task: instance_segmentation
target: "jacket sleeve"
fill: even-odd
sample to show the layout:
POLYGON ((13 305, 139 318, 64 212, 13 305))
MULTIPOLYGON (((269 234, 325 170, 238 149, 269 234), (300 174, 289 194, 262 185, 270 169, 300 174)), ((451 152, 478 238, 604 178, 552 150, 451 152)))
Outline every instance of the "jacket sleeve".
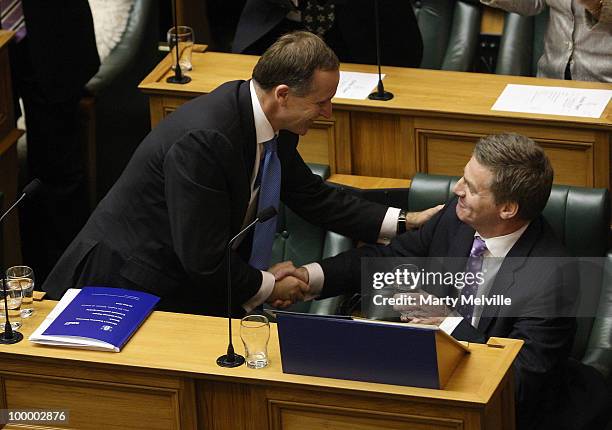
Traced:
POLYGON ((296 213, 311 223, 354 239, 372 243, 377 241, 383 219, 388 208, 382 205, 368 201, 328 185, 317 175, 313 174, 297 151, 295 142, 289 142, 283 141, 279 148, 279 155, 282 165, 282 179, 281 200, 296 213))
POLYGON ((320 263, 324 273, 324 282, 321 297, 329 297, 350 292, 358 292, 361 285, 361 258, 391 257, 423 257, 428 255, 430 245, 439 222, 448 211, 448 204, 419 229, 409 231, 394 238, 389 245, 368 245, 347 251, 336 256, 324 260, 320 263))

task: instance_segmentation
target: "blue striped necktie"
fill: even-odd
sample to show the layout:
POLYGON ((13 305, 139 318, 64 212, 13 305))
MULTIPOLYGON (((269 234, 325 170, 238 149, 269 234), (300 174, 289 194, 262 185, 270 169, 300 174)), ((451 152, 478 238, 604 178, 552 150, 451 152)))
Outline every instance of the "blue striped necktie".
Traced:
POLYGON ((2 29, 13 31, 16 33, 15 40, 18 42, 25 37, 26 31, 26 27, 21 0, 0 0, 0 20, 2 29))
MULTIPOLYGON (((281 179, 281 164, 277 154, 277 144, 276 137, 264 144, 265 152, 264 150, 262 165, 260 169, 258 177, 261 178, 258 201, 258 212, 270 206, 274 206, 278 210, 280 201, 281 179)), ((251 254, 249 262, 250 265, 260 270, 267 270, 270 264, 273 243, 276 233, 278 216, 276 216, 263 223, 258 223, 255 229, 251 254)))

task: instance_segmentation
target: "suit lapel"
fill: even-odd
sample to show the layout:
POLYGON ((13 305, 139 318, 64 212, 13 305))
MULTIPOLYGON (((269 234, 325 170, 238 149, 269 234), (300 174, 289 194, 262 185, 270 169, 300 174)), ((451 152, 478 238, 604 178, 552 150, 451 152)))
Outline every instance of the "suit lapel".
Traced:
MULTIPOLYGON (((506 295, 506 292, 515 285, 515 278, 516 272, 524 266, 533 248, 541 234, 542 228, 542 221, 540 217, 531 222, 528 227, 508 253, 504 259, 489 293, 489 297, 496 295, 506 295)), ((478 330, 485 332, 493 320, 499 313, 499 305, 492 305, 485 308, 478 325, 478 330)))

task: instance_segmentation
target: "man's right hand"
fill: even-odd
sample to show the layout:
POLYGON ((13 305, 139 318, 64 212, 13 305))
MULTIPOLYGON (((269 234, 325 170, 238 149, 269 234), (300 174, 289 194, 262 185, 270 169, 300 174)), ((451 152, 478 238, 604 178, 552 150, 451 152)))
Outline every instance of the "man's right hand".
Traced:
MULTIPOLYGON (((285 308, 293 304, 298 301, 303 301, 306 294, 308 294, 309 290, 308 284, 301 279, 292 275, 290 275, 276 281, 272 292, 268 298, 267 303, 276 308, 285 308)), ((296 270, 296 272, 301 269, 305 271, 306 270, 301 268, 296 270)))

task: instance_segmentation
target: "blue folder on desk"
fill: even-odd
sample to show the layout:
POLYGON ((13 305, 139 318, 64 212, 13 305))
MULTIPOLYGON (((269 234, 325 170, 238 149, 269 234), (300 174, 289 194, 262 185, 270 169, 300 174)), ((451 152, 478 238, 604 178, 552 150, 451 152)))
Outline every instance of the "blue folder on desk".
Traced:
POLYGON ((469 351, 465 346, 434 326, 421 326, 374 321, 333 318, 306 314, 278 313, 277 317, 282 367, 284 373, 325 377, 437 389, 443 388, 457 366, 469 351))

